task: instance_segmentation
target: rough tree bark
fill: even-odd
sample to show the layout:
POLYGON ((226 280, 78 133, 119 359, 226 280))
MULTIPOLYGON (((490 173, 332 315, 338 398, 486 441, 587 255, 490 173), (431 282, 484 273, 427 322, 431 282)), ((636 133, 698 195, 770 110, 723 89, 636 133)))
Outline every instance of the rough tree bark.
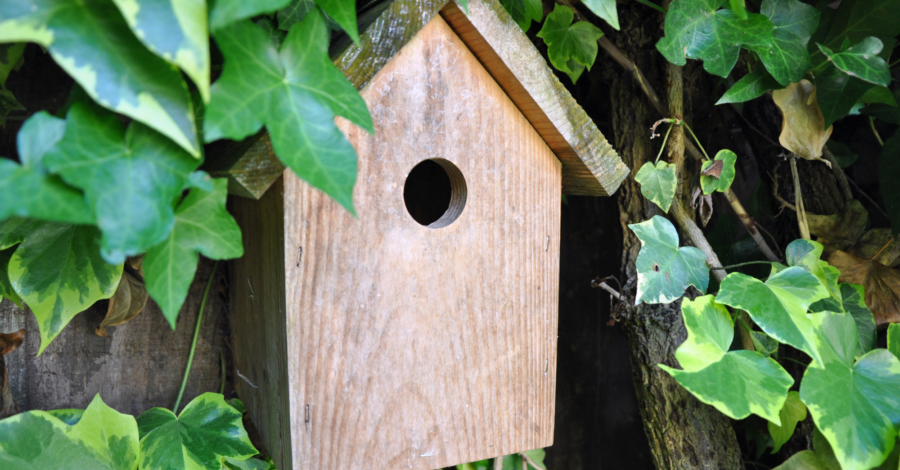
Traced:
MULTIPOLYGON (((677 302, 669 305, 642 305, 633 309, 621 323, 628 339, 634 382, 645 429, 657 469, 715 469, 743 467, 739 447, 729 419, 711 407, 698 401, 656 365, 662 363, 677 367, 674 351, 687 336, 677 302)), ((655 158, 654 146, 649 139, 650 127, 659 117, 628 73, 611 64, 606 72, 611 83, 612 121, 615 138, 615 146, 628 166, 635 171, 645 162, 655 158)), ((661 90, 665 84, 666 62, 653 47, 661 32, 658 15, 649 15, 638 4, 620 4, 619 9, 621 32, 610 34, 610 39, 643 70, 654 87, 661 90)), ((640 248, 640 242, 626 226, 646 220, 660 211, 641 195, 638 184, 630 177, 619 190, 620 221, 623 226, 623 278, 627 280, 625 289, 633 296, 636 282, 635 262, 640 248)))

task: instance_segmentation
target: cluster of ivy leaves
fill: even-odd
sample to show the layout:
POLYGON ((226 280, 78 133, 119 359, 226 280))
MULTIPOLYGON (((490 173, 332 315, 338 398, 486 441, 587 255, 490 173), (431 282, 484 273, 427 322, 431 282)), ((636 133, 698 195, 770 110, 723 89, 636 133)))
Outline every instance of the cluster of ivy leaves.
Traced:
MULTIPOLYGON (((694 396, 736 420, 754 414, 767 420, 776 450, 790 438, 798 421, 804 419, 808 411, 834 459, 842 469, 871 469, 883 464, 894 448, 900 424, 900 324, 889 326, 887 349, 875 348, 875 325, 872 313, 866 306, 862 286, 837 282, 841 272, 821 259, 823 245, 804 239, 793 241, 786 249, 786 265, 773 263, 769 277, 761 280, 741 273, 728 274, 716 294, 683 299, 680 306, 689 337, 675 352, 680 369, 659 365, 694 396), (789 391, 795 381, 778 362, 778 344, 788 345, 807 354, 811 359, 797 391, 789 391), (751 330, 756 351, 733 350, 735 324, 728 308, 747 313, 760 330, 751 330)), ((677 300, 690 285, 705 294, 709 279, 706 257, 695 247, 680 247, 676 228, 664 217, 658 216, 630 227, 643 244, 637 261, 638 279, 637 302, 668 303, 677 300)), ((786 462, 784 468, 831 468, 826 466, 792 467, 815 457, 805 452, 786 462)))
POLYGON ((177 415, 165 408, 153 408, 137 417, 117 412, 96 396, 86 409, 33 410, 0 421, 0 467, 20 470, 59 468, 118 470, 152 469, 231 470, 276 470, 271 462, 253 458, 259 453, 252 444, 242 423, 244 405, 236 399, 226 402, 220 394, 206 393, 195 398, 177 415))
MULTIPOLYGON (((372 122, 363 99, 330 60, 327 51, 334 28, 359 41, 354 0, 271 0, 255 2, 217 0, 208 12, 205 0, 155 2, 144 0, 24 0, 0 5, 0 86, 13 69, 29 66, 20 62, 26 41, 40 45, 77 83, 66 106, 55 116, 43 111, 31 114, 17 135, 18 160, 0 158, 0 296, 29 307, 39 323, 42 352, 76 314, 116 292, 126 258, 142 255, 145 286, 173 328, 196 270, 199 253, 211 259, 230 259, 243 255, 241 230, 225 209, 227 182, 198 170, 205 159, 203 145, 220 139, 240 140, 267 127, 277 157, 291 170, 353 212, 352 193, 357 168, 355 151, 335 125, 334 116, 342 116, 371 132, 372 122), (212 83, 212 48, 222 53, 221 75, 212 83)), ((3 88, 0 111, 21 109, 11 92, 3 88)))

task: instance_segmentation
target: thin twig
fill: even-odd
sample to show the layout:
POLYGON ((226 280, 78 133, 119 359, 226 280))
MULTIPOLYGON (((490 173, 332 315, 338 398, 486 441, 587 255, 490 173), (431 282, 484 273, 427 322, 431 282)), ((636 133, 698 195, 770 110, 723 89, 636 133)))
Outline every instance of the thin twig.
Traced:
POLYGON ((806 217, 806 213, 803 202, 798 171, 796 164, 796 158, 793 154, 788 157, 790 162, 794 186, 797 218, 799 231, 802 238, 809 240, 811 239, 808 222, 806 217))
POLYGON ((596 283, 592 281, 592 287, 600 288, 606 291, 611 295, 618 300, 621 300, 621 294, 610 286, 604 282, 596 283))
POLYGON ((869 119, 870 126, 875 137, 878 142, 882 147, 884 146, 884 142, 877 130, 874 123, 874 118, 870 116, 869 119))
POLYGON ((635 0, 639 3, 657 10, 663 13, 667 13, 668 11, 667 9, 660 6, 647 0, 635 0))
POLYGON ((527 463, 533 467, 538 470, 546 470, 545 468, 539 465, 530 458, 525 452, 518 454, 524 459, 522 460, 527 461, 527 463))
POLYGON ((744 262, 726 266, 718 267, 710 267, 710 269, 715 270, 725 270, 732 269, 748 265, 752 265, 761 264, 772 265, 773 262, 769 261, 747 261, 749 262, 744 262))
POLYGON ((501 457, 496 457, 494 460, 494 470, 502 470, 503 464, 502 462, 503 458, 501 457))
POLYGON ((852 185, 856 192, 864 198, 874 207, 887 219, 889 219, 889 216, 885 210, 873 199, 858 186, 853 179, 848 178, 848 182, 852 185))
POLYGON ((823 155, 825 159, 831 163, 831 168, 834 176, 843 194, 846 203, 852 200, 853 196, 849 186, 848 179, 836 158, 826 145, 823 149, 823 155))
POLYGON ((180 389, 172 412, 177 414, 186 386, 190 372, 200 331, 203 316, 211 286, 214 281, 216 272, 218 265, 218 261, 216 261, 213 267, 202 298, 189 353, 188 359, 180 389))

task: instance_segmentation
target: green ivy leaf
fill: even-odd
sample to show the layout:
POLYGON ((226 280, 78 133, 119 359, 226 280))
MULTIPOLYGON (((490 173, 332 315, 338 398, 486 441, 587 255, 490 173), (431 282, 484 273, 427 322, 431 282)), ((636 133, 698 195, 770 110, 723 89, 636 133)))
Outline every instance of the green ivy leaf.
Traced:
POLYGON ((616 30, 620 29, 616 5, 616 0, 584 0, 584 4, 596 15, 604 20, 616 30))
POLYGON ((883 104, 890 108, 897 108, 897 102, 895 97, 887 87, 883 86, 875 86, 867 91, 860 100, 860 103, 867 104, 883 104))
POLYGON ((635 181, 641 185, 641 191, 644 196, 653 202, 665 212, 668 212, 674 198, 676 190, 676 179, 675 166, 671 165, 664 161, 658 161, 655 167, 652 162, 645 162, 634 177, 635 181))
POLYGON ((83 416, 85 410, 77 409, 57 409, 55 410, 48 410, 47 412, 53 416, 59 419, 69 426, 73 426, 79 422, 83 416))
POLYGON ((237 0, 216 0, 210 12, 209 25, 211 30, 215 31, 244 19, 247 19, 262 14, 271 13, 285 7, 292 2, 289 0, 257 0, 253 1, 237 0))
POLYGON ((900 360, 900 324, 893 323, 888 326, 887 343, 887 349, 896 357, 900 360))
POLYGON ((157 303, 174 331, 178 313, 186 298, 197 268, 198 252, 212 259, 229 259, 243 256, 243 249, 240 229, 225 207, 227 195, 227 179, 213 179, 214 190, 210 193, 197 188, 192 189, 176 210, 174 226, 164 241, 148 250, 143 260, 144 277, 148 293, 157 303))
POLYGON ((854 43, 859 41, 868 36, 876 36, 883 39, 897 36, 900 32, 900 24, 897 20, 900 16, 900 3, 895 0, 858 0, 856 1, 843 1, 834 15, 834 19, 830 26, 824 45, 832 49, 838 48, 847 39, 854 43))
POLYGON ((139 416, 137 420, 140 435, 141 457, 140 468, 148 470, 162 468, 193 470, 220 470, 222 458, 246 459, 259 453, 251 443, 242 424, 241 414, 225 402, 221 394, 204 393, 190 402, 178 416, 165 408, 153 408, 139 416))
POLYGON ((597 41, 604 35, 601 30, 587 21, 582 21, 572 24, 574 13, 569 7, 557 4, 554 9, 546 18, 542 28, 536 35, 543 39, 548 46, 548 56, 553 66, 559 70, 568 74, 572 81, 575 83, 586 67, 589 71, 595 60, 598 50, 597 41))
POLYGON ((0 42, 31 41, 48 48, 52 57, 84 90, 92 98, 105 107, 138 120, 164 134, 195 157, 200 157, 200 146, 195 132, 192 106, 184 81, 178 71, 144 47, 131 31, 114 3, 104 0, 87 0, 75 2, 67 0, 23 0, 0 3, 0 42))
POLYGON ((705 254, 696 247, 679 247, 679 238, 675 228, 665 217, 655 216, 650 220, 629 226, 641 242, 642 246, 636 264, 638 275, 637 293, 635 303, 669 303, 682 296, 685 289, 691 285, 704 293, 708 287, 709 275, 705 254))
POLYGON ((205 118, 205 137, 209 142, 223 137, 239 140, 258 131, 263 124, 267 126, 276 156, 300 177, 329 195, 353 213, 352 192, 356 177, 356 156, 353 148, 333 122, 335 114, 345 117, 368 131, 373 133, 373 125, 365 103, 356 90, 329 60, 327 53, 329 39, 322 14, 316 10, 291 28, 280 51, 276 51, 262 30, 249 22, 237 23, 218 32, 215 39, 226 58, 224 74, 213 86, 211 103, 207 108, 205 118))
POLYGON ((700 180, 703 194, 707 195, 711 194, 715 191, 724 192, 730 188, 735 176, 735 165, 737 157, 733 151, 727 149, 723 149, 718 152, 713 161, 707 161, 702 163, 700 180), (716 161, 722 161, 722 168, 719 177, 709 176, 702 174, 704 172, 715 164, 716 161))
POLYGON ((760 331, 753 330, 751 332, 751 339, 757 352, 768 358, 777 351, 779 344, 775 339, 760 331))
POLYGON ((30 234, 38 229, 46 223, 34 219, 30 219, 15 217, 11 217, 0 222, 0 250, 4 250, 20 243, 24 241, 30 234))
POLYGON ((883 43, 879 38, 869 36, 846 50, 835 52, 819 43, 818 47, 839 70, 849 75, 877 85, 888 86, 891 81, 891 75, 886 61, 878 55, 883 50, 883 43))
POLYGON ((895 186, 897 181, 900 181, 900 132, 895 132, 892 136, 884 142, 878 165, 879 189, 888 214, 890 223, 894 234, 900 233, 900 191, 897 191, 895 186))
POLYGON ((165 60, 180 67, 193 81, 205 102, 209 102, 210 74, 210 60, 206 2, 202 0, 179 0, 175 1, 141 0, 113 0, 137 38, 152 51, 165 60))
POLYGON ((234 459, 226 456, 222 461, 222 470, 277 470, 273 464, 256 458, 252 458, 245 460, 234 459))
POLYGON ((837 120, 847 115, 869 89, 873 87, 872 84, 846 74, 833 65, 829 65, 824 71, 818 74, 815 79, 816 85, 816 98, 824 118, 824 130, 830 126, 837 120))
POLYGON ((359 35, 357 27, 356 6, 354 0, 316 0, 316 4, 331 18, 341 26, 341 27, 356 44, 359 44, 359 35))
POLYGON ((681 308, 688 334, 687 340, 676 350, 676 358, 684 370, 673 369, 662 364, 658 365, 701 401, 713 406, 724 414, 734 419, 742 419, 753 413, 777 424, 781 424, 779 414, 793 379, 778 363, 756 352, 743 350, 728 352, 734 333, 734 326, 730 315, 724 306, 715 302, 715 296, 707 295, 693 300, 683 299, 681 308))
POLYGON ((316 5, 315 0, 292 0, 290 4, 277 11, 278 28, 288 32, 291 26, 303 20, 309 12, 315 9, 316 5))
POLYGON ((97 224, 103 233, 101 253, 109 263, 122 263, 126 257, 139 254, 164 239, 171 229, 174 220, 171 202, 180 192, 199 162, 160 134, 134 121, 127 130, 112 113, 96 114, 83 104, 77 103, 68 112, 66 136, 43 158, 46 166, 70 184, 84 190, 86 201, 96 214, 97 224))
POLYGON ((854 358, 857 347, 857 334, 855 322, 849 315, 824 312, 810 315, 822 337, 819 341, 823 362, 810 365, 804 375, 800 388, 801 397, 815 420, 816 425, 831 445, 842 468, 871 468, 881 463, 893 449, 897 433, 896 427, 900 422, 900 400, 896 392, 900 387, 900 361, 888 351, 879 349, 867 353, 854 364, 854 358))
POLYGON ((9 279, 8 270, 8 265, 15 248, 9 248, 4 250, 0 250, 0 302, 5 297, 17 305, 21 310, 23 307, 22 300, 15 291, 9 279))
POLYGON ((726 9, 718 10, 728 0, 672 0, 664 25, 665 36, 655 45, 666 59, 676 65, 686 65, 686 58, 699 59, 704 61, 704 69, 709 73, 726 78, 737 61, 741 46, 773 47, 773 24, 764 15, 749 13, 746 20, 742 20, 734 11, 726 9))
POLYGON ((768 430, 774 441, 774 447, 771 453, 776 454, 780 449, 789 439, 792 435, 796 427, 797 423, 807 418, 807 411, 806 407, 801 401, 799 392, 795 391, 789 391, 783 406, 779 413, 781 424, 780 426, 772 422, 768 422, 768 430))
POLYGON ((65 121, 51 116, 42 110, 35 114, 25 122, 17 135, 17 143, 22 166, 11 160, 0 159, 0 219, 4 219, 12 215, 45 220, 81 224, 90 224, 94 222, 94 217, 81 192, 67 185, 57 176, 47 174, 42 161, 44 154, 62 138, 65 131, 65 121))
POLYGON ((858 159, 858 155, 856 154, 846 145, 831 138, 826 144, 829 150, 831 151, 841 168, 847 168, 851 165, 858 159))
POLYGON ((543 18, 543 10, 542 3, 538 0, 500 0, 501 4, 504 8, 523 31, 527 31, 533 21, 540 23, 543 18))
MULTIPOLYGON (((868 105, 861 110, 862 114, 879 119, 887 123, 896 124, 900 125, 900 107, 896 104, 900 102, 896 100, 900 99, 900 87, 891 94, 892 102, 879 103, 868 105)), ((871 90, 884 89, 881 87, 876 87, 871 90)))
POLYGON ((771 74, 783 87, 795 82, 799 82, 810 67, 810 58, 807 45, 819 22, 820 13, 813 7, 805 4, 798 0, 764 0, 760 9, 760 13, 768 18, 775 27, 772 34, 773 42, 770 47, 747 47, 757 52, 765 67, 771 74))
POLYGON ((840 271, 826 262, 820 259, 824 249, 823 245, 815 241, 803 239, 797 239, 789 244, 785 250, 786 263, 790 266, 798 266, 813 274, 828 291, 829 297, 821 301, 817 302, 818 306, 812 310, 817 311, 828 310, 838 312, 843 312, 843 302, 840 288, 838 282, 840 271))
POLYGON ((139 453, 138 430, 135 420, 132 416, 119 413, 105 404, 97 394, 75 425, 70 426, 49 412, 35 410, 16 415, 0 422, 0 468, 23 470, 72 469, 95 470, 131 470, 135 468, 139 453))
POLYGON ((857 359, 875 348, 877 335, 876 326, 872 312, 865 303, 864 298, 864 290, 862 286, 854 284, 842 283, 840 287, 843 300, 843 308, 854 320, 856 324, 858 333, 858 338, 856 355, 857 359))
POLYGON ((746 310, 763 331, 780 342, 804 351, 818 361, 822 361, 816 343, 815 327, 806 315, 808 307, 817 300, 827 297, 828 293, 824 286, 811 274, 803 268, 794 266, 783 270, 769 277, 765 283, 759 280, 741 273, 730 273, 722 282, 717 300, 721 303, 736 308, 746 310))
POLYGON ((749 101, 765 94, 768 90, 781 88, 779 83, 768 72, 764 67, 757 67, 754 71, 744 76, 728 90, 723 95, 716 103, 716 105, 731 103, 737 103, 749 101))
POLYGON ((109 265, 99 255, 99 231, 92 226, 45 223, 36 227, 14 252, 9 263, 9 278, 15 290, 31 309, 38 323, 41 339, 39 355, 76 314, 86 309, 98 300, 111 297, 115 291, 122 273, 123 264, 109 265))

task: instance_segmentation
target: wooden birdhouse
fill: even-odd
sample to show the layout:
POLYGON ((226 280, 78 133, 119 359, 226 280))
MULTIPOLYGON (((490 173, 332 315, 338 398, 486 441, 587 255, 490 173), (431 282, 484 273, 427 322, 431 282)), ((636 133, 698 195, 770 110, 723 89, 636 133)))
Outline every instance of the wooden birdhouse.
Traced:
MULTIPOLYGON (((231 325, 236 387, 279 470, 432 469, 552 445, 554 429, 561 195, 611 195, 629 172, 607 141, 550 70, 539 52, 496 0, 470 0, 470 15, 445 0, 396 0, 379 10, 359 16, 365 28, 360 46, 352 45, 334 61, 363 95, 374 121, 374 136, 340 120, 339 125, 359 155, 358 175, 353 197, 358 218, 287 170, 259 200, 235 198, 231 204, 244 235, 245 256, 233 264, 231 325)), ((258 196, 260 182, 241 174, 233 177, 237 192, 258 196)), ((264 134, 250 151, 271 153, 264 134)))

